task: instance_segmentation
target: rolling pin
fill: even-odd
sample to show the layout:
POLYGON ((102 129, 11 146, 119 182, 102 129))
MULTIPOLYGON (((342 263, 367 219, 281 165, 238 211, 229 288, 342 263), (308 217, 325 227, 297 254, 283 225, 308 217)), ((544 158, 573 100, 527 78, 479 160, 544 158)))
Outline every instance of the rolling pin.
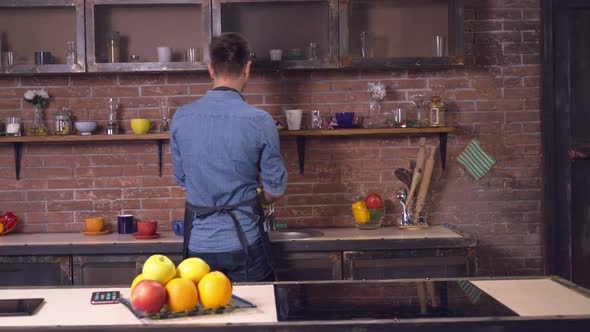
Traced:
POLYGON ((406 202, 408 202, 408 207, 409 205, 410 209, 413 204, 413 195, 423 174, 426 155, 425 148, 426 139, 422 136, 419 141, 419 149, 416 160, 416 165, 414 170, 410 188, 408 196, 406 202))
POLYGON ((413 216, 414 218, 414 223, 418 223, 420 214, 424 208, 425 204, 434 167, 435 161, 435 156, 437 149, 436 145, 430 148, 430 152, 425 165, 424 171, 417 196, 416 204, 413 216))

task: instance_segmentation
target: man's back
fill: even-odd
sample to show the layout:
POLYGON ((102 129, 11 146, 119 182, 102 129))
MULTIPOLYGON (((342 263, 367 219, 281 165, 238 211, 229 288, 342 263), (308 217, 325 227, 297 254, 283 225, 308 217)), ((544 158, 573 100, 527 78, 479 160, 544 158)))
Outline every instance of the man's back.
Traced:
MULTIPOLYGON (((176 113, 172 122, 171 137, 171 145, 174 161, 175 180, 187 190, 187 201, 196 206, 217 206, 238 203, 255 197, 258 180, 257 170, 259 161, 265 190, 271 193, 283 194, 286 174, 279 152, 278 137, 273 119, 268 114, 245 103, 237 92, 229 91, 211 91, 200 100, 180 108, 176 113)), ((241 248, 237 239, 233 223, 228 215, 217 213, 207 218, 195 221, 189 247, 192 251, 217 252, 237 250, 241 248)), ((259 236, 256 226, 244 213, 236 212, 249 243, 253 243, 259 236)))

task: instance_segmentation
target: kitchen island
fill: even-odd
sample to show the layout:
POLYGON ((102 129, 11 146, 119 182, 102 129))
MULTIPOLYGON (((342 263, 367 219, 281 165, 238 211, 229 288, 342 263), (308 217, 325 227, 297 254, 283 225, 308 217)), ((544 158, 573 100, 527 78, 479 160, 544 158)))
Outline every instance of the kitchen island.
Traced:
MULTIPOLYGON (((34 316, 0 317, 0 330, 37 331, 41 329, 60 330, 108 331, 151 330, 168 331, 172 330, 225 331, 231 330, 250 331, 378 331, 511 331, 588 331, 590 327, 590 292, 557 277, 527 277, 523 278, 473 279, 428 279, 365 281, 321 281, 238 284, 233 288, 235 294, 257 305, 257 308, 241 308, 227 314, 155 320, 137 318, 123 304, 93 305, 89 303, 91 292, 99 290, 116 290, 112 288, 0 288, 0 299, 44 297, 45 302, 34 316)), ((123 297, 129 297, 129 288, 119 288, 123 297)))

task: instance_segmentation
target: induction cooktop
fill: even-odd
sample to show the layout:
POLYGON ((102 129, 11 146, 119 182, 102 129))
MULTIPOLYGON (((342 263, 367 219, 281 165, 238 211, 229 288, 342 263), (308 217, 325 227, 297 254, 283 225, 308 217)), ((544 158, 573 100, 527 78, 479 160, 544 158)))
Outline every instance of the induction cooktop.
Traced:
POLYGON ((440 318, 518 316, 517 314, 487 294, 467 280, 448 281, 373 281, 334 283, 319 283, 275 284, 275 294, 278 317, 279 321, 324 320, 433 318, 440 318))

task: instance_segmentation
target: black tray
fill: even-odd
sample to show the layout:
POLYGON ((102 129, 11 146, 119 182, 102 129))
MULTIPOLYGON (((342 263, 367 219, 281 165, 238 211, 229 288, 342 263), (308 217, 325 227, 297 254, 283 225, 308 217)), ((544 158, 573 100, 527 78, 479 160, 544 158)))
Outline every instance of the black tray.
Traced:
POLYGON ((119 298, 118 301, 128 308, 137 318, 162 319, 166 319, 182 317, 199 316, 228 313, 240 308, 254 308, 256 305, 233 294, 229 305, 227 306, 214 309, 203 309, 200 305, 195 309, 188 311, 174 312, 174 313, 167 311, 164 307, 159 313, 151 314, 147 314, 134 309, 131 304, 129 299, 119 298))

